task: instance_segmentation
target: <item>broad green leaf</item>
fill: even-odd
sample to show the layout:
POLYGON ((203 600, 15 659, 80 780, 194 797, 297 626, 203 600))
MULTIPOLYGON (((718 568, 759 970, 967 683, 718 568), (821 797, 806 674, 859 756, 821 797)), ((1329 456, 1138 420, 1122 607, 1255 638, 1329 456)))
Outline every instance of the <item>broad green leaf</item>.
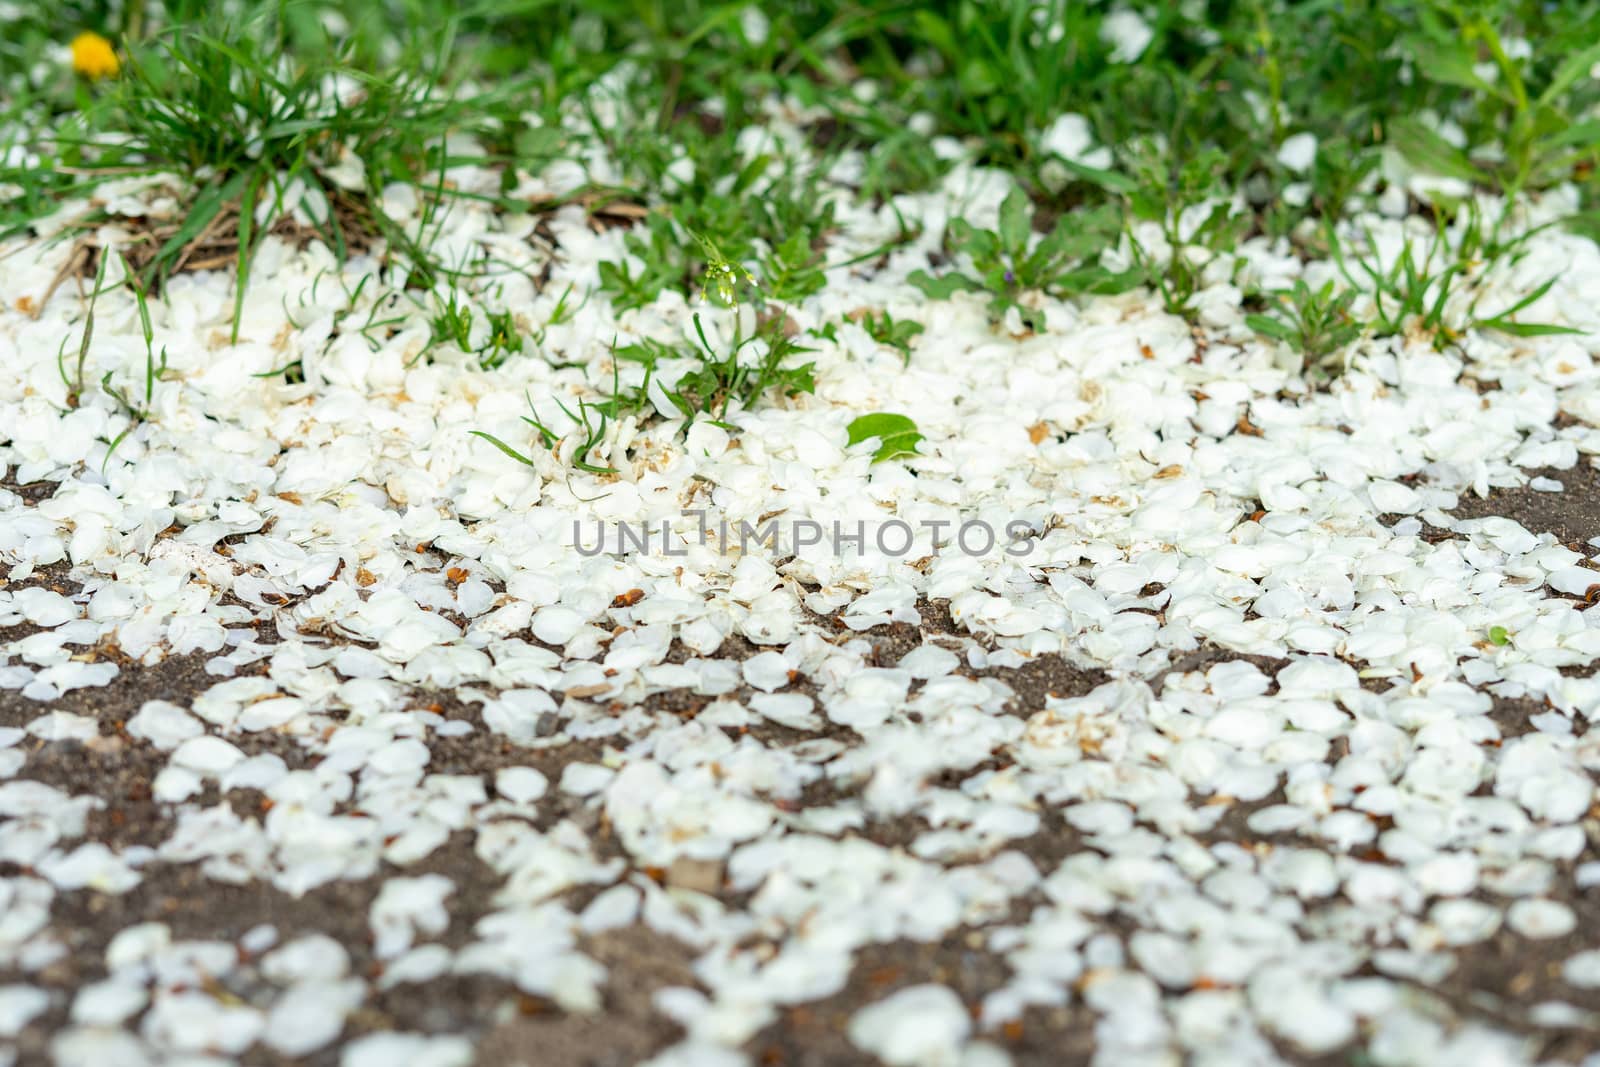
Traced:
POLYGON ((1541 105, 1553 103, 1563 93, 1582 78, 1586 78, 1590 70, 1600 59, 1600 40, 1588 47, 1569 56, 1558 68, 1550 83, 1537 100, 1541 105))
POLYGON ((1392 122, 1388 129, 1389 140, 1406 159, 1415 166, 1431 174, 1459 179, 1471 183, 1482 183, 1485 179, 1483 172, 1473 165, 1464 152, 1447 141, 1437 133, 1414 119, 1402 118, 1392 122))
POLYGON ((923 437, 913 420, 904 415, 880 412, 857 417, 847 427, 849 444, 853 445, 875 437, 881 442, 872 462, 876 462, 916 454, 916 447, 923 437))
POLYGON ((1019 189, 1013 189, 1002 203, 999 215, 999 234, 1002 246, 1008 252, 1019 254, 1025 251, 1031 231, 1032 212, 1026 194, 1019 189))
POLYGON ((960 274, 953 273, 935 277, 924 271, 918 270, 909 275, 907 280, 920 289, 927 295, 936 299, 949 299, 955 292, 972 291, 981 288, 972 279, 960 274))
POLYGON ((1466 42, 1459 39, 1452 41, 1414 37, 1405 42, 1404 46, 1410 53, 1422 75, 1431 81, 1494 95, 1505 95, 1498 87, 1486 81, 1475 72, 1475 52, 1466 42))
POLYGON ((1064 273, 1056 277, 1049 286, 1050 292, 1058 294, 1083 294, 1114 295, 1126 292, 1146 283, 1149 279, 1145 271, 1135 265, 1120 272, 1113 272, 1099 265, 1095 264, 1064 273))

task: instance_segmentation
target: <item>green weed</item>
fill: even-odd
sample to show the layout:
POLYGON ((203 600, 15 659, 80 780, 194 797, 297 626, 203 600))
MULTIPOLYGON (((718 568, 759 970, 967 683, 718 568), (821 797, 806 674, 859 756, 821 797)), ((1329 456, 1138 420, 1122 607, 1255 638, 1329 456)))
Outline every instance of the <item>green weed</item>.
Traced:
POLYGON ((896 321, 886 309, 878 315, 868 311, 860 317, 860 326, 876 341, 899 350, 908 365, 910 360, 912 341, 924 332, 924 327, 921 323, 905 320, 896 321))
POLYGON ((1313 370, 1328 370, 1332 358, 1361 335, 1361 327, 1350 312, 1358 293, 1350 289, 1338 290, 1332 281, 1314 290, 1302 280, 1297 280, 1292 289, 1275 295, 1279 306, 1274 314, 1251 314, 1246 317, 1247 325, 1257 332, 1289 345, 1303 356, 1313 370))
POLYGON ((1117 213, 1108 205, 1060 216, 1050 233, 1035 242, 1033 230, 1033 210, 1025 193, 1015 188, 1001 205, 997 230, 982 230, 959 218, 950 221, 947 240, 953 254, 967 257, 971 270, 954 270, 935 277, 922 270, 913 273, 908 279, 929 296, 942 299, 957 291, 988 292, 990 317, 997 322, 1015 308, 1025 327, 1037 331, 1044 329, 1043 314, 1020 303, 1019 297, 1032 290, 1058 296, 1119 292, 1132 287, 1139 279, 1137 272, 1113 272, 1100 264, 1100 255, 1115 245, 1121 230, 1117 213))
POLYGON ((1211 264, 1233 250, 1251 226, 1250 216, 1237 212, 1220 177, 1226 161, 1221 151, 1209 150, 1183 161, 1147 146, 1136 158, 1133 182, 1125 194, 1132 217, 1159 225, 1170 254, 1162 258, 1150 254, 1137 240, 1130 240, 1135 259, 1147 282, 1160 296, 1165 310, 1172 314, 1191 315, 1191 302, 1211 264), (1197 224, 1190 216, 1204 212, 1197 224))
MULTIPOLYGON (((578 411, 574 412, 558 399, 555 403, 581 433, 570 460, 575 469, 598 475, 615 475, 616 469, 592 463, 589 458, 592 451, 603 443, 608 431, 609 418, 603 406, 580 398, 578 402, 578 411)), ((529 403, 530 415, 521 416, 522 420, 535 430, 542 446, 552 452, 556 451, 563 438, 540 420, 530 398, 529 403)), ((469 434, 484 439, 508 457, 530 467, 538 466, 536 460, 486 431, 472 430, 469 434)))
MULTIPOLYGON (((770 390, 786 396, 814 392, 813 363, 793 364, 793 357, 810 351, 787 333, 785 319, 781 314, 763 316, 748 337, 738 333, 725 349, 714 345, 709 341, 700 314, 693 319, 698 347, 682 349, 652 339, 617 349, 614 358, 645 367, 646 384, 634 397, 641 395, 653 378, 659 382, 661 364, 669 360, 693 359, 696 364, 662 392, 688 422, 702 414, 718 425, 732 429, 726 420, 731 409, 746 410, 770 390)), ((616 392, 610 402, 617 405, 629 402, 628 397, 616 392)))
MULTIPOLYGON (((1491 315, 1478 313, 1478 297, 1473 300, 1463 316, 1447 317, 1448 304, 1457 284, 1481 275, 1487 264, 1475 258, 1478 253, 1493 259, 1513 252, 1513 245, 1490 242, 1472 227, 1467 230, 1469 238, 1452 248, 1441 224, 1423 247, 1408 239, 1390 266, 1384 268, 1375 255, 1347 254, 1331 226, 1325 230, 1330 252, 1343 278, 1352 288, 1369 294, 1373 307, 1369 328, 1376 337, 1400 335, 1414 328, 1431 337, 1437 348, 1454 341, 1467 329, 1494 330, 1518 336, 1538 336, 1576 332, 1570 328, 1552 324, 1519 322, 1514 317, 1544 296, 1557 281, 1554 276, 1511 306, 1491 315)), ((1369 234, 1365 242, 1370 249, 1375 244, 1369 234)))
POLYGON ((672 124, 666 133, 638 132, 636 136, 615 136, 612 146, 634 182, 631 195, 652 202, 652 212, 626 239, 627 250, 640 264, 606 263, 601 265, 602 288, 620 308, 643 306, 668 287, 685 291, 714 264, 758 262, 774 296, 795 300, 822 288, 821 258, 814 250, 833 226, 833 205, 822 195, 814 172, 803 172, 790 160, 763 153, 746 160, 737 148, 733 131, 708 134, 688 121, 672 124), (707 249, 707 239, 714 240, 716 256, 707 249))

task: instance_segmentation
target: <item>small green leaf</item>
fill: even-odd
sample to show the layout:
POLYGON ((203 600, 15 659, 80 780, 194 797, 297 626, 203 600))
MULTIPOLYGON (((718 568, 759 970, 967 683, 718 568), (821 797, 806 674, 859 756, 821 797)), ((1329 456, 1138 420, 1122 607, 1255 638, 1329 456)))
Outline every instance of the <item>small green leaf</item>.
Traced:
POLYGON ((1488 638, 1491 643, 1497 646, 1504 646, 1510 644, 1510 638, 1507 629, 1503 626, 1496 625, 1490 628, 1488 632, 1488 638))
POLYGON ((1600 40, 1586 48, 1570 55, 1564 60, 1539 98, 1539 104, 1551 104, 1588 73, 1595 63, 1600 62, 1600 40))
POLYGON ((1474 165, 1463 151, 1450 143, 1435 131, 1413 119, 1405 118, 1390 123, 1388 130, 1389 139, 1408 162, 1426 172, 1478 184, 1485 180, 1484 174, 1474 165))
POLYGON ((518 451, 492 435, 482 431, 472 430, 470 434, 481 438, 487 441, 507 456, 530 467, 535 465, 535 461, 528 456, 518 451))
POLYGON ((1402 44, 1413 58, 1423 76, 1436 83, 1472 90, 1491 95, 1505 95, 1496 86, 1486 81, 1477 74, 1475 53, 1472 46, 1461 40, 1447 42, 1438 38, 1411 37, 1402 44))
POLYGON ((999 215, 999 235, 1003 248, 1014 255, 1025 253, 1032 226, 1032 214, 1027 195, 1020 189, 1013 189, 1002 203, 999 215))
POLYGON ((917 454, 916 447, 923 437, 913 420, 904 415, 878 412, 858 417, 848 425, 848 444, 853 445, 872 438, 877 438, 880 444, 872 462, 877 462, 904 456, 917 454))
POLYGON ((1295 332, 1290 326, 1271 317, 1260 314, 1250 314, 1246 316, 1246 325, 1255 332, 1279 341, 1290 342, 1295 339, 1295 332))
POLYGON ((922 270, 911 272, 907 280, 920 289, 927 295, 935 299, 947 299, 956 292, 978 290, 979 285, 964 275, 953 273, 935 277, 922 270))

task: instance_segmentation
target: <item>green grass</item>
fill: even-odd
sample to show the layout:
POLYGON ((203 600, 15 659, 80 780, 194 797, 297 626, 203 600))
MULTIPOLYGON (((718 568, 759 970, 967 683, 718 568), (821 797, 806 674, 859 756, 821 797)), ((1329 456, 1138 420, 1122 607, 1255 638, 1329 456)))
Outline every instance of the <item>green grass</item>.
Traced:
POLYGON ((935 277, 919 270, 909 279, 931 297, 944 298, 959 290, 988 292, 990 316, 998 322, 1008 311, 1017 311, 1025 327, 1042 332, 1045 323, 1036 309, 1023 306, 1017 298, 1028 291, 1042 291, 1061 296, 1125 291, 1143 279, 1140 270, 1114 272, 1102 265, 1100 257, 1114 245, 1121 233, 1115 211, 1108 205, 1060 217, 1044 239, 1033 241, 1034 213, 1024 192, 1015 189, 1001 205, 997 230, 980 229, 961 219, 951 220, 947 241, 952 252, 971 261, 972 272, 951 271, 935 277))
POLYGON ((379 194, 392 181, 432 190, 431 206, 446 193, 434 184, 449 165, 498 162, 498 156, 447 154, 444 139, 466 132, 507 151, 519 131, 516 81, 468 95, 457 90, 451 20, 441 20, 423 42, 388 41, 385 48, 349 35, 336 41, 321 30, 317 7, 305 3, 258 4, 238 16, 203 7, 121 46, 122 70, 117 78, 94 85, 75 83, 69 109, 47 137, 29 137, 17 117, 69 106, 66 96, 42 91, 8 108, 14 123, 6 135, 55 164, 43 180, 22 178, 21 167, 0 175, 23 188, 22 206, 4 216, 13 230, 46 211, 66 193, 91 191, 98 182, 137 174, 172 174, 189 186, 184 221, 139 265, 139 282, 156 291, 198 243, 216 235, 219 224, 237 242, 237 270, 241 280, 248 277, 250 261, 269 224, 298 211, 340 257, 381 236, 392 253, 407 257, 425 287, 445 271, 427 257, 423 232, 410 232, 386 218, 379 194), (391 54, 381 69, 365 65, 360 57, 391 54))
MULTIPOLYGON (((1458 183, 1457 194, 1533 194, 1571 182, 1585 208, 1570 226, 1600 234, 1600 79, 1600 7, 1576 0, 1141 0, 1118 4, 1057 0, 483 0, 242 0, 223 18, 204 0, 69 0, 25 7, 0 30, 0 231, 13 234, 112 176, 165 173, 184 186, 188 214, 136 259, 138 292, 152 295, 219 226, 230 230, 242 302, 253 255, 276 218, 303 218, 341 259, 375 246, 399 264, 438 346, 454 344, 487 368, 542 352, 544 328, 526 330, 479 285, 493 264, 435 262, 430 229, 456 191, 442 180, 446 167, 474 161, 500 173, 501 206, 526 211, 503 196, 555 158, 605 155, 617 180, 571 194, 597 214, 627 204, 626 256, 602 265, 599 291, 563 295, 557 322, 595 298, 626 311, 667 293, 760 301, 765 324, 822 288, 838 214, 822 176, 847 151, 861 154, 855 195, 885 203, 938 182, 957 157, 1005 169, 1017 182, 994 230, 957 218, 945 232, 946 262, 915 279, 932 300, 966 289, 986 296, 992 316, 1043 329, 1030 292, 1066 297, 1146 286, 1169 312, 1190 317, 1206 281, 1233 276, 1232 252, 1249 236, 1278 237, 1341 266, 1333 285, 1252 294, 1252 327, 1328 372, 1353 339, 1423 329, 1443 346, 1471 328, 1531 336, 1556 327, 1521 321, 1524 306, 1447 318, 1448 297, 1519 253, 1500 220, 1455 193, 1412 208, 1434 216, 1439 234, 1463 211, 1472 213, 1462 242, 1425 241, 1381 269, 1337 227, 1383 193, 1385 158, 1458 183), (56 51, 81 28, 110 35, 124 64, 119 78, 93 83, 74 76, 56 51), (1063 113, 1080 114, 1105 156, 1094 165, 1049 154, 1045 134, 1063 113), (803 145, 751 141, 774 101, 809 111, 803 145), (381 189, 396 181, 420 190, 423 221, 402 227, 383 213, 381 189), (1310 135, 1318 148, 1307 169, 1279 158, 1286 140, 1310 135), (469 158, 445 150, 463 134, 479 146, 469 158), (1148 32, 1129 47, 1130 15, 1148 32)), ((728 353, 702 343, 617 357, 645 369, 687 359, 695 368, 671 403, 716 418, 775 391, 804 391, 791 338, 744 338, 728 353)), ((859 322, 874 338, 913 359, 919 323, 868 310, 859 322)), ((622 413, 624 397, 602 390, 569 414, 591 430, 622 413)))
POLYGON ((644 367, 644 384, 633 394, 614 393, 610 401, 615 411, 625 406, 641 410, 650 381, 657 380, 663 363, 677 359, 692 365, 662 392, 687 422, 702 412, 720 426, 731 428, 726 421, 731 410, 749 408, 772 389, 788 397, 815 391, 811 363, 797 364, 794 359, 810 350, 787 333, 781 313, 759 317, 756 328, 747 334, 738 331, 730 343, 718 346, 708 339, 700 314, 693 319, 697 345, 676 347, 648 339, 616 350, 615 359, 644 367))
MULTIPOLYGON (((766 6, 742 0, 486 0, 459 6, 410 0, 256 0, 229 24, 250 29, 257 53, 287 56, 311 69, 336 60, 356 71, 467 74, 527 83, 528 102, 549 121, 604 73, 624 61, 637 65, 644 116, 662 133, 715 102, 727 127, 749 125, 768 92, 786 92, 831 110, 840 141, 875 146, 916 111, 930 116, 939 132, 973 139, 982 158, 1026 168, 1037 162, 1037 135, 1065 110, 1084 113, 1106 145, 1158 136, 1179 159, 1206 147, 1223 151, 1230 180, 1285 178, 1271 151, 1291 132, 1304 130, 1357 151, 1386 142, 1498 188, 1538 187, 1595 158, 1594 129, 1584 115, 1600 95, 1586 71, 1600 56, 1600 11, 1585 3, 1532 0, 1249 0, 1127 4, 1150 24, 1151 41, 1134 62, 1121 62, 1104 33, 1111 6, 1064 0, 888 0, 873 3, 825 0, 766 6), (1467 147, 1445 150, 1415 119, 1425 111, 1451 117, 1462 127, 1467 147), (879 88, 867 102, 850 90, 865 79, 879 88)), ((206 26, 210 3, 90 3, 77 0, 11 25, 0 59, 8 100, 74 111, 82 103, 69 78, 35 86, 25 73, 66 24, 118 34, 125 49, 206 26)), ((879 147, 903 155, 904 138, 879 147)))

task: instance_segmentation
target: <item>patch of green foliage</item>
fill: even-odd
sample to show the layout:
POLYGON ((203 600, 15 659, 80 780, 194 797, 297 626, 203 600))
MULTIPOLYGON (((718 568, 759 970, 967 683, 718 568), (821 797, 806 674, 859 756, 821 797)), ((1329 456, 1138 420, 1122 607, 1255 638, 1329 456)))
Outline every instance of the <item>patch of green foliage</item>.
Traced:
POLYGON ((636 307, 652 301, 664 287, 686 290, 715 262, 758 263, 774 297, 795 300, 822 288, 821 255, 814 250, 833 226, 833 205, 820 194, 818 174, 799 172, 792 161, 764 151, 746 159, 731 132, 706 133, 696 124, 678 123, 666 134, 631 137, 618 130, 612 145, 630 182, 624 192, 652 207, 644 222, 626 237, 626 249, 639 264, 609 262, 601 265, 602 287, 619 307, 636 307), (720 260, 706 249, 706 237, 713 241, 720 260))
MULTIPOLYGON (((1482 193, 1515 194, 1575 182, 1587 211, 1572 226, 1600 235, 1600 82, 1588 76, 1600 56, 1600 7, 1578 0, 833 0, 475 0, 462 6, 415 0, 163 0, 67 0, 20 6, 0 32, 0 234, 11 233, 112 176, 172 171, 192 186, 189 215, 140 268, 139 283, 152 294, 212 226, 235 226, 240 301, 252 259, 273 219, 300 211, 340 257, 375 237, 407 265, 415 287, 432 292, 459 274, 430 258, 430 224, 455 191, 443 178, 450 165, 480 161, 501 169, 499 207, 527 210, 508 195, 552 158, 605 148, 618 168, 613 180, 570 197, 628 202, 640 217, 625 238, 626 255, 600 266, 601 291, 624 311, 674 289, 689 296, 718 262, 759 273, 772 300, 799 301, 824 284, 824 244, 840 223, 819 177, 843 160, 859 195, 884 201, 933 185, 959 156, 1008 169, 1033 201, 1010 198, 994 231, 958 219, 947 230, 952 267, 916 279, 930 296, 982 291, 997 320, 1014 310, 1031 329, 1043 325, 1024 294, 1067 296, 1148 285, 1170 312, 1193 315, 1198 289, 1227 271, 1231 251, 1250 234, 1307 241, 1384 188, 1380 164, 1398 162, 1482 193), (51 53, 80 28, 108 34, 124 64, 120 78, 91 84, 73 75, 51 53), (1064 113, 1082 115, 1105 166, 1050 155, 1045 134, 1064 113), (423 190, 423 220, 403 227, 384 215, 380 190, 396 181, 423 190), (801 114, 807 150, 756 136, 775 100, 801 114), (1279 156, 1293 136, 1315 140, 1309 166, 1279 156), (474 160, 448 150, 461 134, 484 146, 474 160), (1133 257, 1126 269, 1104 265, 1113 247, 1133 257)), ((1365 329, 1379 336, 1420 325, 1442 343, 1470 326, 1527 335, 1559 328, 1518 319, 1525 305, 1446 322, 1450 295, 1506 254, 1491 223, 1474 257, 1421 248, 1386 266, 1350 251, 1335 287, 1275 294, 1253 325, 1321 362, 1347 342, 1355 291, 1377 308, 1365 329)), ((507 317, 479 358, 492 367, 521 343, 507 317)), ((867 330, 909 355, 912 334, 886 323, 867 330)), ((1437 209, 1453 210, 1460 197, 1435 194, 1437 209)))
POLYGON ((1271 314, 1250 314, 1245 323, 1258 333, 1287 344, 1304 356, 1311 367, 1325 369, 1328 362, 1361 334, 1361 327, 1351 314, 1351 307, 1358 293, 1350 289, 1338 290, 1332 281, 1314 290, 1302 280, 1297 280, 1292 289, 1276 294, 1277 309, 1271 314))
POLYGON ((644 366, 646 385, 632 395, 614 394, 609 403, 616 405, 627 403, 641 404, 649 382, 655 379, 663 361, 691 359, 695 366, 677 378, 671 388, 661 387, 662 393, 688 422, 703 414, 715 424, 732 429, 726 420, 730 409, 746 409, 771 390, 787 397, 815 391, 812 363, 796 364, 792 358, 810 351, 789 334, 782 315, 762 316, 749 336, 739 333, 725 348, 713 344, 707 336, 700 314, 693 317, 697 346, 678 347, 650 339, 616 349, 615 359, 644 366))
POLYGON ((923 324, 908 320, 895 320, 889 312, 885 311, 875 314, 869 311, 862 315, 859 325, 877 342, 899 350, 909 365, 913 340, 925 331, 923 324))
POLYGON ((1139 281, 1137 272, 1113 272, 1100 263, 1101 255, 1115 245, 1121 231, 1116 211, 1110 205, 1059 217, 1051 230, 1039 240, 1034 240, 1034 211, 1024 193, 1014 189, 1002 203, 996 230, 979 229, 962 219, 951 219, 947 238, 952 253, 970 263, 970 269, 955 269, 935 277, 919 270, 908 279, 931 297, 944 298, 957 291, 987 292, 991 318, 997 321, 1014 308, 1027 328, 1039 331, 1045 328, 1041 312, 1022 303, 1019 298, 1031 290, 1058 296, 1123 291, 1139 281))
MULTIPOLYGON (((492 160, 449 154, 448 135, 475 132, 491 142, 504 134, 518 91, 513 82, 467 96, 456 93, 450 67, 454 24, 444 20, 426 43, 387 37, 382 46, 351 31, 335 41, 325 28, 327 11, 316 4, 250 4, 242 14, 210 5, 173 5, 166 22, 142 37, 126 36, 120 42, 121 72, 101 84, 73 86, 77 118, 62 125, 48 143, 35 138, 26 145, 46 155, 72 182, 23 182, 24 208, 4 215, 14 230, 68 192, 83 193, 109 178, 145 173, 175 173, 191 185, 184 221, 140 268, 140 283, 153 291, 182 263, 190 249, 225 225, 236 240, 240 301, 252 258, 270 222, 299 209, 341 259, 352 244, 381 236, 429 282, 441 269, 426 256, 424 233, 391 223, 380 207, 380 192, 392 181, 433 189, 429 212, 445 192, 436 179, 451 165, 492 160), (381 68, 362 64, 362 58, 388 60, 381 68)), ((10 167, 0 180, 17 176, 10 167)))

